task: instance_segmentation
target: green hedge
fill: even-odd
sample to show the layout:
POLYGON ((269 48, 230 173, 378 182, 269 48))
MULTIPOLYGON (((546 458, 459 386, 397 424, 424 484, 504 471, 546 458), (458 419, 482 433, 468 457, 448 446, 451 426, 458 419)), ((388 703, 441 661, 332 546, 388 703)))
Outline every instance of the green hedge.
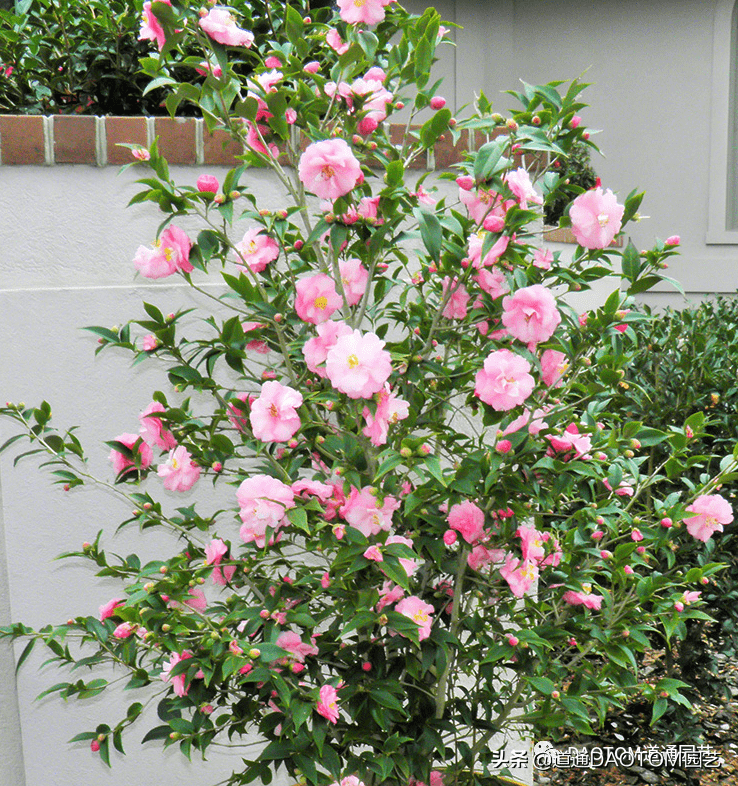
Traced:
MULTIPOLYGON (((138 41, 143 0, 14 0, 0 0, 0 110, 0 114, 34 114, 79 113, 101 115, 164 115, 163 91, 155 90, 145 96, 142 92, 150 80, 139 72, 139 59, 157 50, 151 41, 138 41)), ((257 47, 270 36, 268 20, 261 0, 227 0, 243 26, 254 31, 257 47)), ((174 0, 178 6, 199 8, 204 4, 198 0, 174 0)), ((329 0, 318 0, 311 4, 311 10, 331 5, 329 0)), ((182 104, 179 114, 193 114, 195 108, 182 104)), ((186 79, 196 76, 189 70, 186 79)), ((243 69, 247 72, 250 66, 244 62, 243 69)))

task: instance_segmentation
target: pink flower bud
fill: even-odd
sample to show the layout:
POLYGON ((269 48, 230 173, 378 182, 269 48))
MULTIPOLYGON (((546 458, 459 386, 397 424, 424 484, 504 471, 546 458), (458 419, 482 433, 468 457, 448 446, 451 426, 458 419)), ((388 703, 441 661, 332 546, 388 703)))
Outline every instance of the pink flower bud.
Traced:
POLYGON ((600 556, 603 560, 607 560, 612 558, 613 554, 608 550, 601 550, 600 552, 600 556))
POLYGON ((402 110, 404 107, 405 106, 403 102, 399 101, 397 103, 396 101, 395 108, 398 110, 402 110))
POLYGON ((626 574, 630 575, 634 574, 634 570, 630 565, 626 565, 623 569, 626 574))
POLYGON ((272 69, 279 69, 282 64, 278 57, 274 56, 268 56, 265 62, 266 67, 272 69))
POLYGON ((684 609, 684 604, 680 601, 678 601, 674 603, 674 607, 678 612, 682 612, 684 609))
POLYGON ((219 461, 215 461, 211 466, 212 470, 217 473, 221 472, 223 468, 223 464, 219 461))
POLYGON ((100 748, 100 743, 97 739, 93 739, 90 744, 91 751, 94 752, 98 752, 100 748))
POLYGON ((203 174, 198 179, 196 185, 199 192, 206 192, 217 193, 220 187, 218 179, 214 176, 209 174, 203 174))
POLYGON ((321 585, 323 589, 327 589, 330 585, 331 582, 330 578, 330 574, 326 571, 321 578, 321 585))
POLYGON ((368 672, 372 670, 372 664, 369 662, 364 662, 363 664, 362 662, 362 667, 363 671, 368 672))
POLYGON ((304 71, 310 74, 316 74, 320 69, 320 63, 316 61, 311 61, 304 66, 304 71))
POLYGON ((456 182, 459 187, 463 190, 468 191, 474 187, 475 181, 473 177, 469 175, 463 175, 456 178, 456 182))
POLYGON ((448 546, 451 546, 455 544, 457 540, 457 531, 450 529, 444 533, 443 538, 444 543, 448 546))
POLYGON ((708 577, 702 577, 701 580, 700 580, 703 585, 706 585, 710 583, 710 581, 708 577))
POLYGON ((301 673, 305 668, 305 665, 301 663, 297 662, 296 662, 291 665, 291 669, 292 673, 297 674, 301 673))
POLYGON ((636 550, 638 554, 643 554, 646 552, 646 548, 643 546, 638 546, 636 550))
POLYGON ((507 454, 512 448, 512 444, 510 440, 504 439, 496 443, 495 449, 498 453, 503 454, 507 454))
POLYGON ((270 612, 266 609, 262 609, 260 612, 259 616, 263 619, 268 619, 270 615, 270 612))
POLYGON ((638 528, 634 528, 631 533, 631 539, 634 541, 638 542, 643 540, 643 536, 641 532, 638 528))
POLYGON ((435 96, 431 99, 430 104, 431 108, 435 110, 439 110, 445 107, 446 103, 446 99, 440 96, 435 96))
POLYGON ((577 115, 574 115, 571 120, 570 123, 570 128, 575 129, 581 124, 581 117, 577 115))
POLYGON ((508 642, 509 645, 514 647, 515 646, 519 643, 519 639, 515 636, 510 634, 507 638, 508 642))
POLYGON ((604 536, 604 532, 600 530, 596 530, 598 531, 593 532, 591 536, 593 540, 597 541, 601 540, 604 536))

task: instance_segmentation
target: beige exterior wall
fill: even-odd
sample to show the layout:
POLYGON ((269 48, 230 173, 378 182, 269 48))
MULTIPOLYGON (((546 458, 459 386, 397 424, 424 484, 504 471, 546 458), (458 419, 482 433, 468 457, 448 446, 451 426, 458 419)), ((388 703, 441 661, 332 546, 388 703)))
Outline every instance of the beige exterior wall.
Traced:
MULTIPOLYGON (((586 126, 603 131, 594 138, 606 157, 593 160, 603 184, 624 197, 634 188, 646 191, 641 213, 650 218, 628 228, 635 244, 641 248, 675 233, 682 237, 682 256, 672 262, 670 272, 693 298, 712 292, 733 293, 738 287, 738 232, 726 231, 729 152, 730 103, 731 25, 734 0, 487 0, 447 0, 436 7, 448 20, 464 26, 454 32, 457 48, 442 47, 439 74, 453 78, 442 91, 458 110, 482 89, 502 113, 512 101, 500 91, 518 88, 520 78, 532 84, 581 76, 591 84, 582 97, 591 107, 582 115, 586 126)), ((681 305, 682 297, 664 288, 664 294, 649 293, 644 299, 655 303, 681 305)), ((415 12, 430 4, 414 0, 407 5, 415 12)))

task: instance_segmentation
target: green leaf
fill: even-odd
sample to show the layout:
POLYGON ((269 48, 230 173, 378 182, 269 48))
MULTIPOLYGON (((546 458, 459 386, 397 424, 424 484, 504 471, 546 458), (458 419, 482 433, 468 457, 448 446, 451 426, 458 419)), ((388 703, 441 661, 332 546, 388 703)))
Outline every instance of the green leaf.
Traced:
POLYGON ((451 111, 447 108, 443 108, 437 112, 423 124, 420 130, 420 141, 424 148, 431 148, 442 134, 448 130, 450 121, 452 116, 451 111))
POLYGON ((422 239, 431 259, 436 262, 439 259, 442 245, 442 226, 438 218, 435 214, 424 211, 419 208, 414 208, 413 214, 418 222, 422 239))
POLYGON ((36 642, 36 638, 32 638, 28 643, 21 654, 18 661, 16 665, 15 672, 17 674, 20 668, 30 654, 34 647, 36 642))

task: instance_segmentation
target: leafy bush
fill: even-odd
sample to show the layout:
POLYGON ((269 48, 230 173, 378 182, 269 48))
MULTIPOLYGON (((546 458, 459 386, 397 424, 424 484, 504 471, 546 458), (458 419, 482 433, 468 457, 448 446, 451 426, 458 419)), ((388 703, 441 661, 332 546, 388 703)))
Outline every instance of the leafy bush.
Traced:
MULTIPOLYGON (((160 88, 144 94, 149 79, 140 72, 139 60, 151 52, 151 41, 138 41, 143 0, 16 0, 15 4, 11 1, 0 5, 0 91, 0 114, 39 114, 78 113, 110 115, 163 115, 167 111, 162 104, 164 93, 160 88)), ((234 0, 229 5, 250 25, 258 41, 269 32, 269 16, 262 1, 234 0)), ((331 0, 317 0, 308 4, 312 10, 330 5, 331 0)), ((183 0, 179 7, 198 9, 203 3, 183 0)), ((197 114, 192 106, 182 106, 180 114, 197 114)))
MULTIPOLYGON (((647 448, 649 467, 655 467, 664 462, 669 481, 653 488, 649 493, 658 498, 665 497, 680 484, 698 485, 718 468, 721 457, 729 452, 738 435, 738 298, 720 297, 680 311, 670 309, 660 314, 648 313, 650 319, 635 325, 640 347, 619 398, 612 402, 625 419, 637 419, 656 429, 668 429, 669 425, 701 413, 706 416, 704 432, 691 438, 693 456, 688 467, 672 468, 661 444, 647 448)), ((738 653, 738 538, 731 524, 719 539, 710 541, 705 550, 695 549, 693 543, 682 543, 677 553, 680 563, 686 566, 700 565, 707 559, 725 563, 726 569, 714 576, 704 588, 702 597, 714 620, 690 620, 685 627, 677 658, 673 663, 671 651, 666 647, 666 666, 702 693, 729 692, 727 686, 715 677, 715 654, 721 650, 733 659, 738 653)), ((721 493, 733 501, 738 490, 734 482, 726 484, 721 493)), ((690 715, 678 707, 676 723, 687 727, 690 715)))

